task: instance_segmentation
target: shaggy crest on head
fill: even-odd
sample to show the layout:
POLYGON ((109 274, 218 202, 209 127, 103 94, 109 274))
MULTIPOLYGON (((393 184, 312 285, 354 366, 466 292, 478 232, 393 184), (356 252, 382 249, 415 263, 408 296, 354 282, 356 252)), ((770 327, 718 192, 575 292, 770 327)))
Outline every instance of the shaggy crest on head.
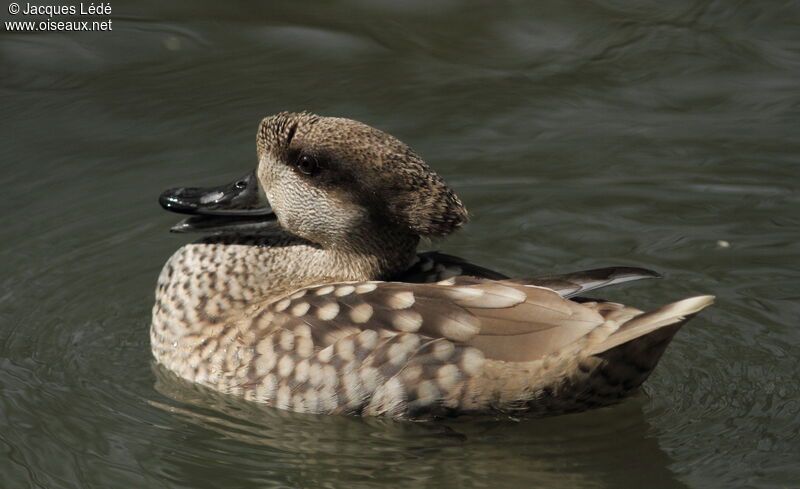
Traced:
POLYGON ((612 404, 636 390, 649 376, 675 333, 685 322, 713 302, 712 296, 690 297, 647 312, 629 306, 584 297, 594 289, 660 275, 641 268, 614 267, 543 277, 513 279, 453 256, 416 250, 420 236, 444 236, 463 226, 467 216, 463 205, 437 174, 405 144, 383 132, 356 121, 298 113, 283 113, 263 119, 257 133, 258 169, 227 185, 208 189, 178 188, 165 191, 159 200, 166 209, 192 215, 172 229, 179 232, 200 231, 211 235, 180 248, 166 263, 158 280, 151 330, 152 351, 157 361, 180 377, 235 396, 299 412, 418 418, 466 413, 559 414, 612 404))
MULTIPOLYGON (((257 144, 261 166, 282 165, 297 168, 299 160, 304 158, 315 166, 308 171, 299 170, 310 186, 327 192, 326 198, 338 198, 345 204, 357 205, 368 211, 372 219, 403 228, 416 235, 430 237, 446 236, 461 227, 467 221, 467 211, 457 196, 427 164, 403 142, 377 129, 356 121, 342 118, 322 117, 307 113, 283 113, 263 119, 258 129, 257 144)), ((274 179, 279 172, 262 169, 274 179)), ((270 199, 280 219, 281 209, 270 199)))

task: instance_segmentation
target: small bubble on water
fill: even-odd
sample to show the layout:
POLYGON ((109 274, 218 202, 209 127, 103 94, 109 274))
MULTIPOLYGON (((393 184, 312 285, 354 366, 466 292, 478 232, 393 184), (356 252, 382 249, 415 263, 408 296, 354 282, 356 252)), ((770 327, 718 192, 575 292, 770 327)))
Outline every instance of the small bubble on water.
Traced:
POLYGON ((166 48, 171 51, 176 51, 181 49, 181 41, 179 37, 173 36, 169 36, 164 39, 163 43, 166 48))
POLYGON ((716 242, 718 248, 729 248, 731 245, 729 241, 723 240, 718 240, 717 243, 716 242))

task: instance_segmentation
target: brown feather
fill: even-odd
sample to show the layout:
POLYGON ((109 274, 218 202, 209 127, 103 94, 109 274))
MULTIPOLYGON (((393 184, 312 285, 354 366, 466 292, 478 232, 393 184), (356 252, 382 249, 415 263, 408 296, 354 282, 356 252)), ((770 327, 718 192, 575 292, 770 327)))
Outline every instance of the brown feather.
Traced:
POLYGON ((678 323, 714 303, 714 296, 708 295, 702 295, 681 300, 661 307, 654 310, 637 316, 621 325, 619 329, 605 340, 593 346, 587 353, 593 355, 606 351, 635 339, 649 334, 658 329, 678 323))

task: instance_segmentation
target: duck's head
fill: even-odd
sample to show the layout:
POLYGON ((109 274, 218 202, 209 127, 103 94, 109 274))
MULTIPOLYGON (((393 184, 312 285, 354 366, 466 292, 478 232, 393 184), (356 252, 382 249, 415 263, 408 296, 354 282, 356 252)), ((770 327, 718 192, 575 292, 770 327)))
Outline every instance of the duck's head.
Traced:
POLYGON ((255 171, 229 185, 209 189, 187 188, 170 189, 162 194, 159 202, 168 210, 195 215, 177 226, 172 230, 235 233, 255 233, 271 219, 293 234, 328 248, 351 244, 362 237, 377 233, 402 234, 413 236, 444 236, 463 226, 467 216, 464 206, 438 175, 404 143, 381 131, 359 122, 341 118, 323 117, 306 113, 281 113, 261 120, 257 134, 258 167, 255 171))

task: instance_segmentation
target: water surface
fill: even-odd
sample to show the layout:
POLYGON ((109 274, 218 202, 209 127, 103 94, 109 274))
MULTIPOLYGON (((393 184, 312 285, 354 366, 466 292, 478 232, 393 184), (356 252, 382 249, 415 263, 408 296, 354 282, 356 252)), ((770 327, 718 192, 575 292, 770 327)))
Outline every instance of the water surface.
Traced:
POLYGON ((0 181, 5 209, 0 241, 0 488, 204 487, 714 487, 794 487, 800 479, 800 389, 798 385, 800 212, 799 2, 641 2, 618 0, 582 2, 347 2, 113 2, 112 33, 0 33, 0 181), (255 128, 261 117, 282 110, 306 110, 362 120, 406 140, 453 185, 472 213, 471 225, 455 236, 429 245, 511 274, 529 276, 613 265, 643 266, 663 272, 665 280, 627 285, 604 295, 646 308, 698 293, 715 293, 719 302, 680 332, 642 393, 615 408, 540 420, 465 419, 429 424, 293 414, 260 407, 184 385, 150 364, 148 329, 156 276, 167 257, 189 238, 166 233, 177 217, 160 211, 155 199, 163 187, 222 183, 255 166, 255 128))

